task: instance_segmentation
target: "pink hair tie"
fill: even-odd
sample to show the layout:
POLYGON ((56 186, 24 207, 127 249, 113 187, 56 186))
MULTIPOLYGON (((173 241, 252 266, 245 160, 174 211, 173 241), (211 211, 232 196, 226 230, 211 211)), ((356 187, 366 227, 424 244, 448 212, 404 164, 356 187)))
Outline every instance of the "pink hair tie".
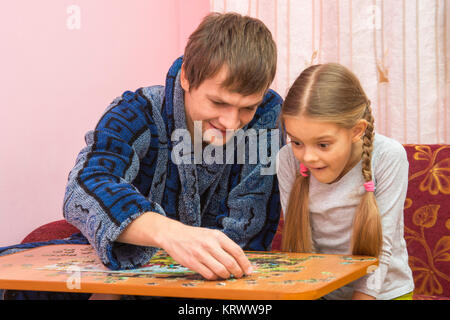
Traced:
POLYGON ((364 182, 364 186, 367 192, 374 192, 375 190, 375 186, 373 181, 371 181, 373 180, 369 181, 365 183, 364 182))
POLYGON ((306 166, 305 166, 301 163, 300 166, 300 172, 303 177, 307 177, 309 175, 307 174, 308 170, 306 166))

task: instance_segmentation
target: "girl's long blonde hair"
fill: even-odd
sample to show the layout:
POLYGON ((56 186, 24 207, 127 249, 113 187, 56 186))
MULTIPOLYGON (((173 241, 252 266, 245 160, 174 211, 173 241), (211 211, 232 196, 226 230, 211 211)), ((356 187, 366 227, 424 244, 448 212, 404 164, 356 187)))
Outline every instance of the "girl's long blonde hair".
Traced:
MULTIPOLYGON (((294 117, 305 115, 312 118, 334 123, 343 127, 350 129, 361 119, 365 119, 368 124, 363 138, 362 165, 362 174, 366 182, 372 180, 371 162, 374 134, 374 121, 369 100, 365 94, 359 81, 353 73, 341 65, 332 63, 311 66, 303 71, 290 88, 282 107, 281 118, 287 116, 294 117)), ((313 247, 308 200, 309 196, 309 175, 305 177, 297 173, 289 198, 282 240, 282 250, 290 252, 314 252, 313 247)), ((382 236, 381 219, 375 197, 373 192, 365 192, 356 210, 353 222, 353 232, 351 240, 351 249, 353 255, 366 255, 378 257, 382 247, 382 236)))

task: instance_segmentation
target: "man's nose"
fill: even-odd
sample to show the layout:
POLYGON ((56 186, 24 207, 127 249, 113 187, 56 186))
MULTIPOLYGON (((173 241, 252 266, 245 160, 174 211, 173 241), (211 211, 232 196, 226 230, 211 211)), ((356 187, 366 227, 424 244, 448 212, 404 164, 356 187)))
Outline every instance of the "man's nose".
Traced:
POLYGON ((231 130, 235 130, 239 129, 240 123, 239 110, 237 107, 231 106, 222 111, 224 112, 223 113, 219 118, 220 125, 225 129, 231 130))

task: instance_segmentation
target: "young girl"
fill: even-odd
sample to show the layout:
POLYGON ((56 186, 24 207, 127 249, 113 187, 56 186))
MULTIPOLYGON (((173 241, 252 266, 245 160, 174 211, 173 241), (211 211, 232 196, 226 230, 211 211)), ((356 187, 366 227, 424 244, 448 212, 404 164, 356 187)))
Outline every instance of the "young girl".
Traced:
POLYGON ((403 146, 394 140, 374 132, 374 122, 369 101, 355 75, 341 65, 332 63, 312 66, 301 73, 290 89, 282 107, 281 116, 289 143, 281 149, 278 155, 277 168, 281 201, 285 219, 281 250, 293 252, 313 252, 327 254, 347 254, 375 256, 379 258, 379 266, 377 270, 326 296, 330 299, 382 299, 411 298, 414 285, 404 238, 403 212, 408 180, 408 161, 403 146))

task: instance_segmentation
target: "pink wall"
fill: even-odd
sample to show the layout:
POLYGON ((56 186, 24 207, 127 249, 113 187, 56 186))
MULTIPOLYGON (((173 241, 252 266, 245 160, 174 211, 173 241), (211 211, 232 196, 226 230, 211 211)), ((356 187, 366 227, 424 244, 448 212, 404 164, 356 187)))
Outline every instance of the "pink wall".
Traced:
POLYGON ((0 15, 0 96, 1 120, 0 133, 2 144, 0 151, 0 246, 18 243, 30 232, 38 226, 62 218, 62 204, 67 176, 74 163, 79 150, 84 146, 84 133, 94 127, 99 117, 110 102, 125 91, 155 84, 163 84, 167 70, 175 58, 182 54, 188 36, 209 11, 209 0, 184 1, 180 0, 94 0, 46 0, 34 1, 16 0, 3 3, 0 15), (71 5, 76 5, 80 10, 79 20, 74 12, 66 12, 71 5), (70 29, 79 21, 80 29, 70 29))

